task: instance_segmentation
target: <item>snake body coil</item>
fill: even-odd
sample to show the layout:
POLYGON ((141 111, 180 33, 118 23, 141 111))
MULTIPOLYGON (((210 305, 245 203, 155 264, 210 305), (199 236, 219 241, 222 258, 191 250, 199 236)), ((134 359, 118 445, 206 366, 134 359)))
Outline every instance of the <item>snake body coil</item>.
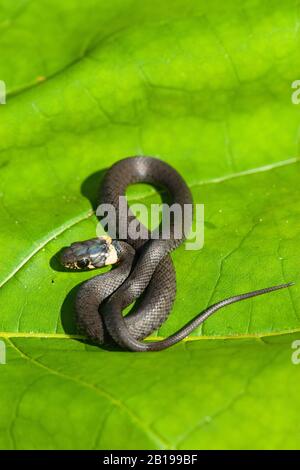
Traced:
MULTIPOLYGON (((117 263, 115 269, 86 281, 79 289, 76 300, 76 318, 79 329, 93 341, 102 344, 111 338, 122 348, 134 351, 156 351, 164 349, 183 339, 213 313, 226 305, 245 299, 290 286, 291 283, 262 289, 228 298, 209 307, 177 332, 164 340, 152 342, 143 342, 142 340, 160 327, 168 316, 174 302, 176 291, 176 284, 174 267, 169 253, 180 245, 184 240, 183 236, 175 236, 175 222, 171 219, 169 239, 150 239, 148 231, 135 217, 126 206, 126 222, 124 212, 120 210, 119 197, 125 195, 128 186, 135 183, 148 183, 167 190, 171 198, 171 204, 177 203, 184 210, 185 204, 192 204, 191 192, 182 178, 171 166, 155 158, 149 157, 129 157, 114 164, 107 172, 101 190, 100 203, 111 204, 116 209, 116 239, 105 237, 74 243, 62 252, 61 261, 64 266, 77 269, 94 268, 117 263), (128 225, 133 222, 139 235, 138 239, 132 238, 128 232, 126 240, 119 240, 120 226, 123 222, 128 225), (122 313, 124 309, 138 299, 140 300, 136 309, 124 317, 122 313)), ((181 234, 185 233, 182 226, 181 234)))

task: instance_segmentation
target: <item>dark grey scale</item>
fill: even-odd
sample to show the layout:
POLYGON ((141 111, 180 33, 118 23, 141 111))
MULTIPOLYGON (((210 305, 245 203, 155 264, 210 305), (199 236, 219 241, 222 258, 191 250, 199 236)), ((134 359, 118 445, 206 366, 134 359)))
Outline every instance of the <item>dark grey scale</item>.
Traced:
POLYGON ((103 249, 104 248, 102 244, 101 245, 97 244, 95 244, 88 247, 88 252, 91 257, 95 257, 99 255, 103 249))
MULTIPOLYGON (((80 286, 76 300, 76 319, 79 329, 93 341, 102 343, 112 338, 117 344, 125 349, 135 351, 158 351, 171 346, 182 340, 211 315, 224 306, 246 299, 287 287, 293 283, 284 284, 230 297, 207 308, 174 334, 161 341, 153 342, 143 342, 142 340, 158 328, 167 318, 174 302, 176 287, 175 270, 169 253, 183 242, 183 238, 179 240, 174 238, 174 226, 170 225, 170 240, 149 240, 147 229, 138 222, 143 235, 137 240, 129 238, 125 241, 108 241, 104 239, 94 239, 73 244, 62 253, 61 260, 64 265, 83 268, 86 261, 91 262, 93 267, 103 267, 107 261, 111 247, 116 248, 118 265, 115 269, 91 279, 80 286), (143 298, 136 310, 123 317, 123 310, 143 294, 143 298)), ((126 189, 129 184, 144 182, 165 188, 171 196, 172 203, 178 203, 183 208, 185 204, 192 204, 192 197, 189 189, 180 175, 169 165, 155 158, 149 157, 130 157, 116 163, 110 168, 105 176, 101 192, 100 203, 113 204, 119 217, 119 196, 125 196, 126 189)), ((135 218, 129 208, 128 224, 135 218)))
POLYGON ((94 266, 98 268, 103 267, 101 266, 105 265, 107 257, 107 254, 103 253, 98 254, 98 256, 94 257, 93 256, 91 261, 93 265, 94 266))
POLYGON ((99 247, 106 244, 107 243, 103 240, 98 239, 100 238, 96 238, 88 240, 87 239, 87 243, 86 243, 88 248, 96 248, 96 246, 100 246, 99 247))
POLYGON ((91 262, 94 267, 100 267, 104 265, 105 265, 108 255, 109 246, 108 242, 97 239, 94 239, 93 244, 91 244, 88 248, 88 254, 90 258, 91 262))
POLYGON ((87 246, 84 245, 79 243, 75 243, 77 244, 72 244, 71 247, 74 254, 75 255, 79 257, 85 255, 87 252, 87 246))

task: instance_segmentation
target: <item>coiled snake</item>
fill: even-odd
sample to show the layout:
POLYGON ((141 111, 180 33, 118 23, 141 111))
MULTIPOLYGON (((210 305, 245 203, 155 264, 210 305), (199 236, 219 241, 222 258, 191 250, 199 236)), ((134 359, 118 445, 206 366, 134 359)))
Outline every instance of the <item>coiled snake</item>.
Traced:
POLYGON ((169 239, 151 239, 147 230, 126 206, 128 226, 133 220, 140 235, 139 239, 132 238, 128 233, 126 240, 119 240, 120 222, 124 216, 120 211, 119 196, 125 196, 126 188, 133 183, 147 183, 167 189, 173 203, 178 203, 183 209, 185 204, 192 204, 192 195, 182 177, 169 165, 154 157, 127 157, 113 165, 106 174, 101 190, 100 203, 110 204, 116 209, 116 239, 112 239, 108 236, 75 243, 62 251, 60 259, 64 266, 71 269, 89 269, 102 267, 109 264, 116 264, 116 268, 102 275, 98 275, 82 284, 77 294, 76 303, 76 321, 81 332, 94 342, 102 344, 112 338, 115 343, 125 349, 133 351, 157 351, 167 348, 183 339, 212 314, 224 306, 246 299, 290 286, 292 283, 278 285, 227 298, 209 307, 175 333, 163 340, 151 342, 141 341, 160 327, 168 316, 174 302, 176 291, 176 284, 174 267, 169 253, 184 241, 184 235, 175 239, 174 221, 171 220, 169 239), (138 308, 124 317, 122 313, 124 309, 139 298, 138 308))

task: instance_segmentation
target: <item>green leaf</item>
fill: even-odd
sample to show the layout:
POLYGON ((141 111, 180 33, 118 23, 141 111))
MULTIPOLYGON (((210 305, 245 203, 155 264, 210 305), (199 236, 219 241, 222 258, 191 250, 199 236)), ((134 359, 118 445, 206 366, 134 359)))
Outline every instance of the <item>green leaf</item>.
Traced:
MULTIPOLYGON (((292 83, 299 76, 299 9, 295 2, 230 1, 225 3, 186 0, 141 2, 129 0, 102 1, 56 0, 0 0, 1 79, 7 83, 7 104, 0 107, 0 335, 7 343, 7 365, 1 365, 0 448, 96 448, 179 448, 299 448, 299 425, 297 420, 299 368, 291 363, 292 341, 300 337, 300 292, 298 286, 228 307, 205 322, 187 341, 159 354, 136 354, 103 350, 79 340, 73 320, 75 286, 95 273, 69 273, 60 271, 55 254, 70 242, 95 236, 96 219, 93 208, 105 169, 122 157, 138 154, 155 155, 175 166, 192 188, 194 202, 205 204, 205 244, 201 251, 188 251, 182 246, 173 253, 179 287, 173 313, 158 332, 158 337, 168 336, 208 305, 231 295, 284 282, 299 281, 300 236, 299 141, 299 107, 291 103, 292 83)), ((142 201, 149 205, 159 199, 151 188, 137 185, 128 192, 129 200, 142 201)))
POLYGON ((152 353, 146 354, 118 353, 97 349, 74 340, 58 339, 48 339, 10 338, 8 342, 9 365, 2 366, 0 388, 2 399, 6 406, 1 407, 1 422, 8 427, 1 439, 1 447, 9 448, 86 449, 206 449, 297 448, 299 444, 299 419, 294 407, 299 407, 299 366, 291 364, 290 334, 282 337, 261 339, 203 340, 185 342, 161 354, 152 353))

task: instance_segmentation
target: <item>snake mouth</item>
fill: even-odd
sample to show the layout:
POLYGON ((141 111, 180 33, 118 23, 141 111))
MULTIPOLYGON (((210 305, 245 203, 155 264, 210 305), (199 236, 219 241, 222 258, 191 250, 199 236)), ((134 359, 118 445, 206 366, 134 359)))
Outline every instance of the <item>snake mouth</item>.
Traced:
POLYGON ((68 247, 62 250, 60 257, 60 262, 66 269, 73 270, 89 270, 114 264, 118 262, 118 253, 114 243, 110 237, 106 236, 102 236, 100 237, 79 242, 74 242, 68 247))
POLYGON ((78 270, 82 271, 86 270, 86 271, 91 269, 95 269, 95 265, 94 267, 90 262, 85 266, 78 264, 78 262, 73 262, 75 263, 68 263, 64 264, 62 263, 66 269, 71 270, 78 270))

